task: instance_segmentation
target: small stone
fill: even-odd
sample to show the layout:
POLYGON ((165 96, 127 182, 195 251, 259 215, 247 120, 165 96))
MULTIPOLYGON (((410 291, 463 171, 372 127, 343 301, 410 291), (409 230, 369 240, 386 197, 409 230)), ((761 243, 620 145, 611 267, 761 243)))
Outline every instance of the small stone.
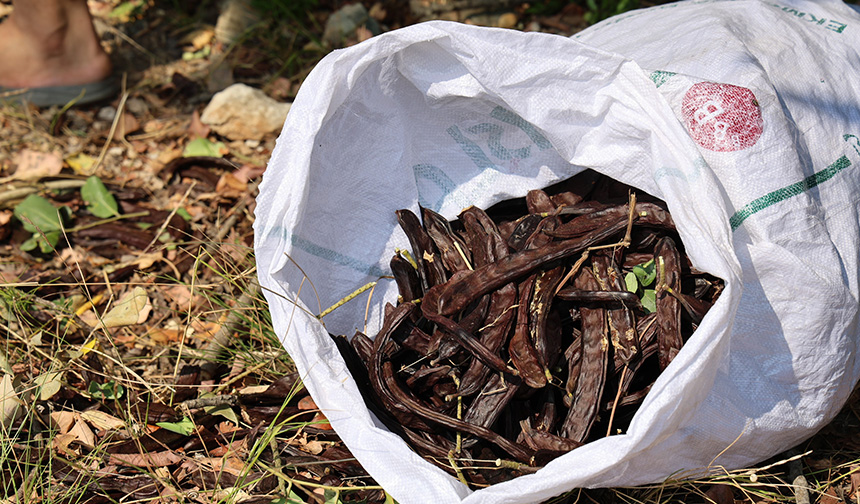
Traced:
POLYGON ((341 47, 345 39, 354 34, 357 28, 366 24, 370 19, 367 9, 361 4, 357 4, 347 5, 330 15, 326 23, 323 36, 323 41, 331 47, 341 47))
POLYGON ((149 107, 147 103, 143 100, 139 98, 134 97, 127 100, 125 104, 125 108, 132 114, 139 117, 144 116, 149 112, 149 107))
POLYGON ((100 109, 97 114, 97 119, 108 122, 112 122, 114 119, 117 111, 115 107, 109 106, 105 106, 100 109))
POLYGON ((107 152, 108 155, 113 156, 121 156, 123 155, 125 151, 124 147, 120 146, 116 146, 114 147, 110 147, 107 152))
POLYGON ((252 149, 258 147, 260 144, 260 140, 253 140, 249 139, 244 141, 245 146, 252 149))
POLYGON ((237 83, 214 95, 200 117, 202 123, 208 125, 218 134, 232 140, 261 140, 265 135, 276 132, 282 128, 291 104, 279 102, 269 97, 262 91, 241 83, 237 83))
POLYGON ((515 28, 518 22, 518 19, 515 13, 510 12, 501 14, 498 18, 497 26, 501 28, 505 28, 510 29, 515 28))
POLYGON ((541 26, 539 22, 535 21, 532 21, 528 23, 528 24, 525 31, 532 32, 540 32, 541 30, 541 26))

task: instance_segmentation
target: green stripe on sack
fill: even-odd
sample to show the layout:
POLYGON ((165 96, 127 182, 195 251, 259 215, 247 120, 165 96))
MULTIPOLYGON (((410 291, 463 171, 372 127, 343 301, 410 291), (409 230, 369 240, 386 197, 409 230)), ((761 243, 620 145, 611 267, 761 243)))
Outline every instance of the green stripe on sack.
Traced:
POLYGON ((655 84, 658 88, 661 86, 673 76, 677 74, 675 72, 663 71, 659 70, 651 73, 649 77, 655 84))
POLYGON ((739 210, 730 218, 730 224, 733 232, 750 216, 772 205, 800 194, 830 179, 842 170, 850 166, 852 162, 844 155, 826 168, 798 182, 774 191, 756 199, 739 210))

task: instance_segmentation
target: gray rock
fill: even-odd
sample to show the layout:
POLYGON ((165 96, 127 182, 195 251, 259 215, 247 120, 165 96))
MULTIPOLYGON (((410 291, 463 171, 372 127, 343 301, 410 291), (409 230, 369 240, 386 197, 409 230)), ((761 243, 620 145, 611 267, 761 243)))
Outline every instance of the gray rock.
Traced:
POLYGON ((96 115, 96 119, 108 122, 112 122, 115 118, 117 111, 115 107, 109 106, 101 107, 96 115))
POLYGON ((354 34, 358 27, 364 26, 370 30, 373 35, 380 34, 380 29, 378 23, 371 18, 366 8, 362 4, 358 3, 345 6, 330 15, 326 23, 323 36, 324 43, 331 47, 342 47, 345 39, 354 34))
POLYGON ((149 111, 149 107, 147 103, 143 100, 135 97, 136 98, 130 98, 126 101, 125 108, 132 114, 139 117, 145 116, 149 111))
POLYGON ((209 126, 218 134, 232 140, 261 140, 265 135, 280 131, 292 104, 279 102, 267 96, 263 91, 243 84, 237 83, 214 95, 212 99, 201 115, 201 122, 209 126))

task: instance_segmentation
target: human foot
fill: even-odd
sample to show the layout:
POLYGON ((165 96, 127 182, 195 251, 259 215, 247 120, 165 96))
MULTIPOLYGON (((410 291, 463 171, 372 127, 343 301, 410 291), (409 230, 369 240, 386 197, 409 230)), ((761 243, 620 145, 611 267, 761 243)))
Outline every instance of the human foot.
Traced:
POLYGON ((28 0, 15 3, 15 10, 0 26, 0 86, 8 88, 39 88, 86 84, 100 81, 111 75, 111 62, 101 46, 93 28, 85 0, 28 0))

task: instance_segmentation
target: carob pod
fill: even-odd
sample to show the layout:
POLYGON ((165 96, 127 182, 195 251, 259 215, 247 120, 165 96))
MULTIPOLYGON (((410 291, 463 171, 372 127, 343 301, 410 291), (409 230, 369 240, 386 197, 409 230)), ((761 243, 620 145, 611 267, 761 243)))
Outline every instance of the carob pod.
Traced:
MULTIPOLYGON (((636 331, 636 320, 633 312, 622 302, 622 306, 608 309, 608 326, 615 355, 623 362, 628 365, 636 357, 640 350, 638 346, 638 335, 636 331)), ((602 290, 620 292, 624 290, 624 285, 621 277, 621 273, 610 256, 602 254, 597 254, 591 258, 592 269, 602 290)))
POLYGON ((499 373, 493 373, 483 387, 480 393, 469 406, 464 417, 464 421, 476 425, 488 428, 493 425, 519 390, 522 384, 522 380, 508 378, 499 373))
POLYGON ((531 315, 529 321, 529 329, 530 335, 548 380, 551 379, 550 369, 555 365, 559 357, 562 335, 557 313, 551 310, 556 289, 565 275, 564 268, 559 266, 542 272, 536 276, 534 289, 529 308, 531 315))
POLYGON ((470 269, 467 263, 469 252, 465 242, 453 232, 449 222, 441 215, 427 208, 422 207, 421 209, 424 226, 428 235, 434 243, 440 255, 443 266, 451 273, 463 270, 470 269))
POLYGON ((423 293, 420 280, 417 269, 406 259, 399 254, 395 254, 392 258, 389 264, 397 286, 400 297, 399 302, 410 302, 421 297, 423 293))
POLYGON ((441 285, 433 288, 426 293, 421 304, 421 309, 427 319, 435 323, 446 332, 456 337, 461 345, 493 370, 518 375, 517 370, 509 368, 502 358, 491 351, 476 338, 451 319, 438 313, 438 288, 445 285, 441 285))
POLYGON ((567 360, 567 369, 568 373, 564 393, 562 397, 563 403, 569 408, 572 406, 576 391, 577 386, 581 371, 582 361, 582 350, 581 331, 573 329, 573 341, 565 352, 565 356, 567 360))
POLYGON ((531 214, 537 214, 554 212, 556 210, 556 206, 553 202, 550 197, 545 191, 539 189, 535 189, 528 192, 525 198, 528 211, 531 214))
POLYGON ((539 268, 580 253, 587 248, 603 241, 625 229, 629 217, 625 214, 608 223, 603 228, 594 230, 579 238, 552 242, 539 249, 525 250, 500 259, 495 262, 474 270, 446 284, 435 287, 441 291, 438 295, 437 309, 439 314, 449 316, 458 312, 477 298, 505 284, 515 280, 539 268))
POLYGON ((521 446, 486 428, 446 416, 422 404, 407 392, 401 388, 394 373, 391 361, 385 361, 382 366, 382 375, 393 396, 404 406, 415 414, 428 421, 439 424, 457 431, 468 433, 486 440, 500 447, 516 459, 526 463, 530 462, 534 451, 521 446))
POLYGON ((530 448, 536 451, 545 450, 545 451, 556 452, 559 456, 584 444, 568 438, 558 436, 546 431, 538 429, 533 429, 527 420, 522 420, 520 423, 525 444, 530 448))
MULTIPOLYGON (((516 315, 516 310, 510 308, 517 302, 517 290, 515 284, 511 283, 504 286, 491 294, 491 300, 487 320, 487 325, 481 328, 480 341, 492 352, 497 354, 507 340, 516 315)), ((471 396, 480 390, 491 370, 479 359, 473 359, 469 367, 461 379, 461 386, 457 393, 461 396, 471 396)))
MULTIPOLYGON (((479 299, 471 311, 461 318, 459 325, 465 331, 470 334, 476 333, 482 326, 486 318, 489 307, 491 296, 488 294, 479 299)), ((437 356, 434 358, 434 362, 440 362, 454 357, 461 347, 460 341, 455 335, 444 337, 440 340, 437 356)))
MULTIPOLYGON (((519 301, 516 326, 508 348, 512 363, 520 371, 520 376, 528 386, 536 389, 544 387, 552 377, 548 367, 547 343, 546 318, 542 305, 538 311, 532 296, 550 297, 555 292, 548 289, 542 293, 537 289, 547 288, 547 283, 540 284, 539 280, 544 274, 541 270, 530 276, 519 285, 519 301), (541 357, 538 347, 542 349, 545 356, 541 357), (542 326, 539 331, 536 330, 538 325, 542 326), (537 342, 536 337, 543 338, 537 342)), ((526 250, 538 250, 551 242, 551 237, 544 231, 554 229, 558 224, 558 217, 544 218, 525 243, 526 250)), ((555 271, 560 282, 560 271, 555 271)))
POLYGON ((680 292, 681 263, 680 255, 674 242, 670 237, 664 237, 657 244, 654 252, 657 273, 656 306, 658 329, 658 354, 660 370, 664 370, 677 354, 683 344, 683 338, 681 332, 681 304, 672 292, 680 292))
POLYGON ((433 431, 428 425, 392 395, 385 381, 382 370, 385 360, 391 357, 390 352, 385 350, 391 342, 392 333, 400 327, 410 316, 417 307, 411 303, 404 303, 395 308, 389 317, 386 317, 382 328, 373 341, 373 354, 368 366, 368 374, 371 385, 377 398, 386 409, 404 426, 420 430, 433 431))
MULTIPOLYGON (((561 435, 577 442, 584 442, 597 416, 605 382, 609 351, 609 342, 605 310, 600 308, 589 308, 581 307, 581 319, 582 363, 572 404, 561 430, 561 435)), ((589 269, 582 269, 575 279, 575 287, 585 290, 597 290, 600 286, 589 269)))
POLYGON ((596 305, 602 305, 607 308, 622 306, 628 306, 637 310, 644 312, 641 301, 636 294, 628 291, 585 291, 570 287, 561 290, 555 295, 559 299, 572 302, 577 304, 596 305))
POLYGON ((519 285, 519 301, 517 311, 517 318, 514 333, 509 343, 508 348, 511 360, 525 384, 533 388, 543 388, 547 383, 547 378, 537 352, 529 337, 529 310, 530 300, 535 281, 533 275, 519 285))
POLYGON ((443 284, 447 279, 442 263, 435 253, 431 239, 422 226, 417 216, 410 211, 405 209, 396 211, 398 221, 410 242, 413 253, 413 257, 416 262, 423 292, 436 285, 443 284))

